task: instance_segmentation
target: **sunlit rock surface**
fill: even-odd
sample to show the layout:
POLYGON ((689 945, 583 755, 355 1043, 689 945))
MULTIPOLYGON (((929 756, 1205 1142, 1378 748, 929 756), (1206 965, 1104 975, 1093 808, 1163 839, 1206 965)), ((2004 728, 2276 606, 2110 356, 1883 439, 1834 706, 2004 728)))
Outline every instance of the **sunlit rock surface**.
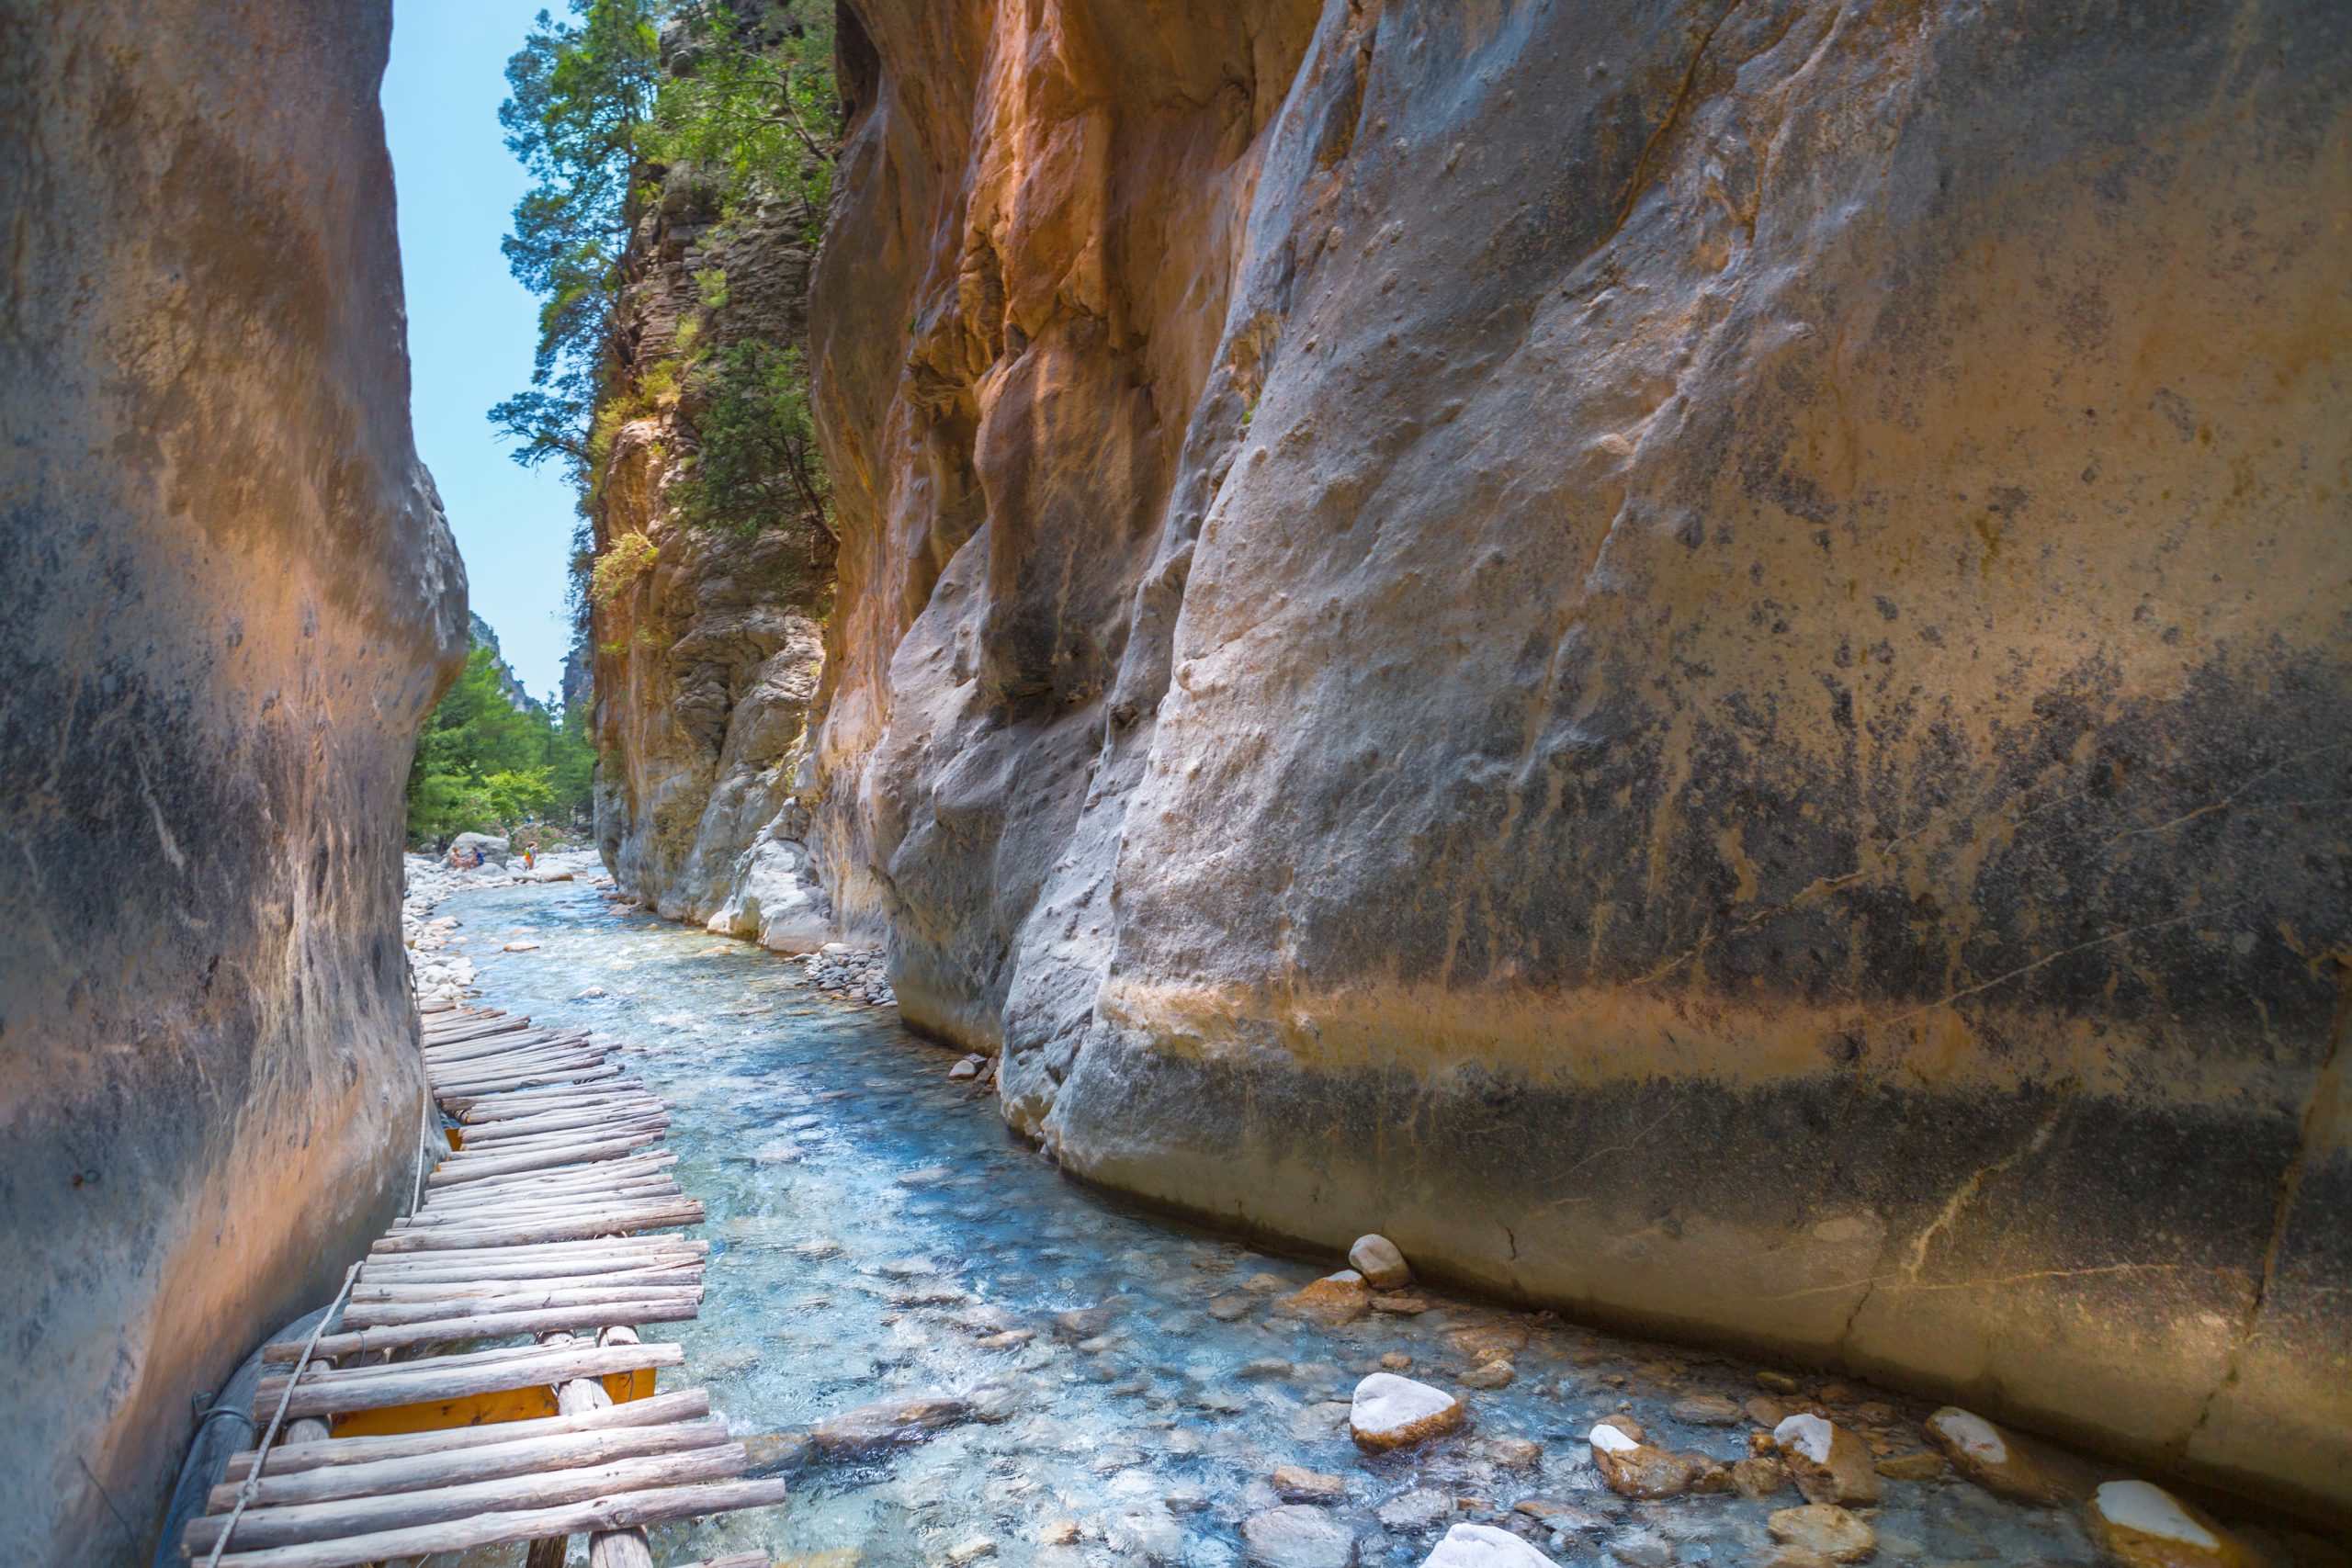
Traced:
POLYGON ((793 505, 781 474, 775 510, 749 529, 689 522, 675 486, 690 473, 708 389, 687 367, 749 340, 796 349, 804 340, 812 231, 820 220, 792 196, 768 197, 721 220, 719 197, 692 165, 648 172, 660 188, 640 211, 625 256, 614 393, 605 400, 590 512, 602 576, 592 596, 590 639, 599 772, 594 806, 600 850, 622 889, 673 918, 787 952, 812 952, 835 934, 831 904, 809 863, 801 763, 823 658, 820 628, 833 584, 833 539, 793 505))
POLYGON ((391 182, 376 97, 389 42, 390 5, 365 0, 0 6, 0 231, 7 235, 0 322, 0 809, 13 886, 0 911, 0 1322, 6 1325, 9 1394, 0 1404, 0 1562, 34 1564, 144 1562, 199 1392, 217 1389, 257 1339, 327 1297, 413 1179, 423 1097, 399 916, 402 790, 416 725, 466 652, 462 571, 413 446, 391 182))
POLYGON ((821 421, 843 535, 807 840, 846 928, 892 928, 893 983, 909 1020, 976 1050, 1001 1048, 1006 1112, 1082 1175, 1168 1204, 1336 1248, 1375 1226, 1422 1269, 1645 1328, 1849 1365, 2210 1478, 2341 1506, 2352 1501, 2352 1371, 2342 1330, 2352 1179, 2339 1108, 2346 888, 2348 328, 2339 218, 2352 186, 2352 17, 2320 0, 2107 9, 1609 0, 1585 6, 856 1, 841 51, 853 122, 811 311, 821 421))

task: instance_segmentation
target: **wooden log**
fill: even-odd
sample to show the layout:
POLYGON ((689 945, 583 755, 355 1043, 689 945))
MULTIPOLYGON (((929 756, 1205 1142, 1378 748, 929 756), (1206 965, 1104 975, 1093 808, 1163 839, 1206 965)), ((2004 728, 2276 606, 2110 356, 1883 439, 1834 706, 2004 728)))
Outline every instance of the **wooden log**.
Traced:
POLYGON ((430 1188, 458 1185, 525 1171, 558 1169, 563 1167, 616 1159, 660 1141, 660 1134, 638 1134, 567 1149, 536 1151, 523 1155, 466 1156, 462 1155, 442 1164, 426 1179, 430 1188))
POLYGON ((616 1101, 650 1097, 642 1081, 626 1077, 586 1084, 568 1084, 507 1091, 503 1093, 446 1097, 445 1109, 469 1125, 557 1110, 604 1107, 616 1101))
POLYGON ((588 1035, 558 1033, 549 1032, 532 1032, 439 1048, 427 1047, 423 1055, 429 1071, 438 1071, 537 1052, 581 1049, 611 1049, 595 1046, 588 1035))
POLYGON ((634 1088, 609 1092, 585 1092, 535 1105, 516 1105, 495 1100, 485 1100, 476 1114, 465 1125, 469 1131, 486 1130, 499 1123, 562 1115, 593 1114, 613 1111, 663 1111, 667 1106, 659 1097, 634 1088))
POLYGON ((582 1035, 517 1035, 489 1043, 453 1048, 446 1053, 426 1053, 425 1060, 429 1072, 439 1073, 460 1070, 479 1070, 486 1065, 541 1058, 557 1058, 578 1054, 609 1055, 613 1047, 600 1044, 582 1035))
MULTIPOLYGON (((708 1419, 645 1427, 597 1429, 459 1449, 442 1449, 413 1456, 267 1474, 257 1483, 253 1506, 282 1506, 431 1489, 550 1471, 588 1467, 620 1460, 725 1446, 730 1441, 724 1419, 708 1419)), ((208 1496, 208 1513, 220 1513, 232 1506, 241 1480, 215 1486, 208 1496)))
POLYGON ((466 1129, 460 1134, 466 1151, 477 1151, 518 1141, 592 1134, 599 1128, 633 1122, 666 1126, 672 1119, 667 1109, 650 1104, 637 1106, 610 1106, 540 1118, 520 1119, 466 1129))
MULTIPOLYGON (((601 1322, 684 1321, 639 1314, 683 1304, 688 1317, 704 1296, 699 1283, 662 1287, 610 1287, 594 1290, 554 1289, 521 1293, 441 1297, 387 1303, 353 1303, 347 1306, 337 1329, 340 1335, 503 1314, 581 1309, 601 1310, 607 1314, 601 1322)), ((540 1332, 535 1328, 512 1332, 540 1332)))
MULTIPOLYGON (((249 1507, 236 1527, 235 1540, 243 1551, 250 1551, 432 1524, 494 1510, 541 1508, 619 1494, 723 1480, 741 1475, 750 1461, 741 1443, 614 1461, 598 1465, 468 1483, 432 1489, 267 1508, 249 1507)), ((226 1517, 209 1515, 191 1519, 183 1535, 184 1551, 191 1557, 209 1552, 220 1537, 226 1517)))
POLYGON ((427 1037, 421 1043, 439 1045, 451 1044, 523 1031, 529 1027, 529 1021, 499 1017, 473 1021, 464 1026, 427 1037))
POLYGON ((699 1300, 674 1298, 666 1301, 628 1303, 598 1303, 585 1305, 500 1312, 370 1327, 322 1337, 320 1343, 334 1356, 356 1355, 431 1342, 492 1338, 565 1328, 595 1327, 621 1319, 642 1324, 690 1321, 698 1314, 699 1300))
POLYGON ((636 1196, 614 1192, 583 1192, 567 1200, 492 1206, 471 1211, 452 1211, 436 1215, 413 1217, 388 1235, 427 1235, 503 1228, 510 1229, 594 1218, 600 1215, 687 1204, 695 1201, 681 1194, 636 1196))
POLYGON ((650 1170, 636 1174, 612 1172, 608 1167, 601 1167, 569 1180, 549 1180, 503 1192, 493 1184, 463 1184, 431 1193, 421 1213, 451 1213, 497 1208, 514 1201, 546 1201, 587 1196, 601 1192, 616 1194, 633 1188, 642 1195, 662 1195, 679 1191, 675 1179, 665 1170, 650 1170))
POLYGON ((543 1067, 511 1070, 503 1074, 458 1081, 439 1080, 431 1085, 435 1098, 448 1103, 466 1102, 503 1091, 527 1087, 575 1083, 589 1083, 619 1076, 624 1069, 599 1057, 575 1065, 552 1065, 543 1067))
POLYGON ((536 1029, 474 1041, 446 1043, 428 1043, 422 1048, 428 1062, 447 1062, 551 1043, 582 1043, 593 1038, 589 1032, 576 1030, 536 1029))
POLYGON ((289 1547, 231 1552, 221 1559, 220 1568, 358 1568, 388 1560, 469 1551, 477 1547, 585 1530, 622 1530, 739 1509, 775 1506, 786 1500, 785 1483, 768 1479, 705 1483, 625 1493, 552 1507, 478 1513, 469 1517, 289 1547))
POLYGON ((525 1245, 538 1242, 589 1239, 662 1228, 702 1224, 706 1216, 703 1206, 695 1200, 669 1200, 647 1204, 605 1209, 572 1217, 527 1217, 516 1222, 474 1225, 430 1226, 388 1234, 376 1244, 375 1256, 525 1245))
MULTIPOLYGON (((506 1295, 521 1299, 526 1292, 545 1295, 567 1292, 592 1294, 628 1291, 692 1289, 704 1283, 704 1262, 698 1258, 680 1258, 639 1268, 627 1268, 605 1272, 482 1280, 458 1278, 394 1281, 388 1298, 356 1303, 365 1312, 445 1299, 489 1300, 506 1295)), ((363 1325, 368 1319, 349 1320, 363 1325)))
MULTIPOLYGON (((273 1447, 262 1470, 266 1477, 319 1468, 345 1466, 570 1434, 695 1421, 709 1416, 708 1390, 696 1388, 673 1392, 576 1415, 537 1417, 490 1425, 379 1437, 311 1439, 273 1447)), ((237 1483, 252 1472, 256 1456, 250 1449, 232 1457, 223 1479, 237 1483)))
POLYGON ((623 1080, 624 1067, 608 1060, 599 1067, 582 1069, 557 1075, 518 1075, 490 1080, 435 1084, 435 1094, 445 1105, 456 1108, 458 1114, 481 1101, 512 1094, 529 1093, 546 1095, 546 1100, 531 1103, 542 1105, 560 1100, 580 1090, 615 1087, 623 1080))
POLYGON ((573 1147, 589 1141, 607 1141, 616 1136, 642 1134, 664 1134, 671 1123, 667 1116, 646 1113, 604 1117, 591 1126, 517 1134, 503 1139, 481 1141, 469 1139, 458 1154, 481 1156, 504 1156, 550 1148, 573 1147))
POLYGON ((606 1099, 630 1094, 650 1094, 653 1091, 640 1079, 626 1077, 617 1080, 582 1084, 568 1084, 528 1087, 471 1097, 504 1108, 526 1106, 541 1109, 565 1101, 606 1099))
POLYGON ((522 1201, 492 1198, 485 1200, 468 1198, 472 1189, 461 1187, 446 1190, 452 1195, 447 1202, 428 1203, 413 1219, 424 1224, 438 1224, 458 1219, 478 1218, 511 1213, 518 1208, 548 1209, 570 1206, 598 1200, 639 1202, 685 1197, 677 1181, 662 1174, 630 1181, 616 1182, 607 1186, 567 1189, 543 1198, 522 1201))
POLYGON ((427 1077, 437 1093, 460 1094, 474 1092, 476 1085, 515 1079, 533 1074, 546 1075, 564 1069, 605 1065, 608 1053, 594 1048, 574 1047, 567 1049, 520 1054, 447 1066, 427 1064, 427 1077))
POLYGON ((650 1147, 611 1159, 584 1163, 575 1170, 541 1168, 460 1185, 448 1190, 428 1192, 426 1201, 458 1196, 472 1200, 537 1191, 555 1191, 570 1187, 633 1179, 658 1173, 679 1161, 675 1150, 650 1147))
MULTIPOLYGON (((675 1269, 698 1264, 706 1256, 690 1236, 604 1236, 608 1241, 665 1241, 665 1248, 611 1248, 604 1253, 533 1253, 532 1248, 489 1248, 482 1245, 457 1253, 394 1253, 369 1258, 359 1272, 364 1283, 423 1283, 430 1279, 553 1279, 579 1274, 617 1274, 625 1269, 675 1269)), ((596 1246, 568 1241, 552 1241, 547 1246, 596 1246)))
POLYGON ((469 1248, 462 1257, 395 1254, 372 1256, 363 1266, 362 1282, 414 1280, 435 1276, 493 1278, 509 1264, 522 1267, 527 1279, 534 1269, 548 1274, 614 1269, 650 1265, 674 1266, 679 1258, 698 1262, 708 1252, 707 1241, 663 1235, 602 1238, 597 1241, 541 1244, 541 1247, 469 1248))
POLYGON ((614 1120, 656 1120, 667 1123, 670 1113, 656 1102, 649 1101, 642 1106, 579 1111, 499 1122, 473 1130, 464 1135, 468 1148, 518 1138, 594 1128, 614 1120))
POLYGON ((661 1171, 616 1175, 597 1167, 593 1175, 603 1179, 585 1179, 563 1183, 526 1184, 503 1192, 481 1184, 460 1184, 431 1192, 424 1206, 400 1224, 401 1228, 445 1223, 445 1217, 477 1213, 509 1213, 530 1208, 546 1209, 575 1207, 582 1202, 618 1197, 623 1187, 656 1188, 664 1183, 674 1188, 674 1179, 661 1171))
MULTIPOLYGON (((288 1408, 289 1414, 326 1416, 418 1403, 447 1401, 474 1395, 646 1369, 682 1366, 684 1359, 680 1347, 659 1343, 548 1351, 532 1348, 508 1359, 487 1365, 448 1366, 466 1358, 437 1358, 433 1360, 334 1372, 305 1379, 294 1387, 288 1408)), ((264 1377, 259 1386, 268 1393, 255 1396, 258 1408, 271 1408, 284 1388, 285 1379, 264 1377)))

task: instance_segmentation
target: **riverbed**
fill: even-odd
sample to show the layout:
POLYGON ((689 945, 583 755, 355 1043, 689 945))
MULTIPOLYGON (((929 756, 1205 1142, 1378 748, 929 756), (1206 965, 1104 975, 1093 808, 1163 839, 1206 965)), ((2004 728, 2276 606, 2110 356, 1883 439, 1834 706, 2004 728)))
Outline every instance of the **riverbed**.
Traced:
MULTIPOLYGON (((1747 1454, 1757 1416, 1818 1403, 1885 1457, 1921 1465, 1923 1404, 1870 1388, 1621 1338, 1414 1287, 1428 1309, 1326 1326, 1283 1309, 1282 1299, 1340 1262, 1273 1256, 1132 1211, 1069 1181, 1004 1128, 992 1098, 946 1076, 957 1056, 903 1030, 891 1012, 819 995, 779 956, 607 903, 589 883, 463 891, 447 901, 485 1004, 597 1032, 672 1105, 679 1180, 708 1208, 709 1292, 698 1322, 646 1335, 677 1339, 730 1427, 797 1482, 786 1506, 656 1531, 657 1562, 757 1548, 800 1568, 953 1564, 1236 1564, 1277 1556, 1283 1533, 1244 1524, 1283 1505, 1271 1479, 1284 1465, 1336 1479, 1339 1495, 1309 1506, 1295 1563, 1417 1564, 1452 1522, 1512 1527, 1562 1564, 1762 1563, 1774 1551, 1766 1518, 1802 1499, 1721 1494, 1632 1502, 1602 1487, 1584 1437, 1598 1417, 1628 1411, 1659 1445, 1731 1461, 1747 1454), (1467 1431, 1408 1452, 1367 1457, 1350 1440, 1345 1404, 1359 1377, 1386 1367, 1460 1395, 1474 1413, 1467 1431), (942 1401, 902 1443, 812 1450, 808 1429, 854 1408, 923 1396, 942 1401)), ((2008 1503, 1948 1472, 1930 1480, 1887 1480, 1885 1505, 1869 1514, 1880 1562, 2089 1562, 2097 1559, 2076 1511, 2008 1503)), ((469 1568, 520 1556, 464 1558, 469 1568)))

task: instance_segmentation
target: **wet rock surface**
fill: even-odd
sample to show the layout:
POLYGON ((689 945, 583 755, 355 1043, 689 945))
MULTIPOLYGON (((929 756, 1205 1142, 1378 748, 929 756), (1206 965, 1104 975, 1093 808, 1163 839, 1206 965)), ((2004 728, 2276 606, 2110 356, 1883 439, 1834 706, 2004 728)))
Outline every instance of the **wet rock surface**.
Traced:
MULTIPOLYGON (((877 1014, 811 990, 794 965, 743 943, 719 943, 574 884, 468 891, 442 906, 480 944, 483 998, 614 1039, 672 1107, 681 1179, 710 1206, 710 1289, 701 1319, 676 1333, 735 1431, 761 1438, 760 1461, 794 1476, 793 1503, 770 1515, 656 1531, 657 1562, 763 1548, 786 1563, 937 1564, 967 1541, 993 1540, 993 1561, 1038 1568, 1237 1567, 1260 1559, 1417 1568, 1464 1524, 1499 1532, 1564 1568, 1757 1563, 1817 1550, 1773 1537, 1772 1515, 1808 1506, 1779 1461, 1752 1458, 1778 1422, 1817 1407, 1874 1455, 1928 1452, 1928 1405, 1860 1384, 1598 1334, 1547 1316, 1469 1303, 1422 1283, 1427 1311, 1323 1324, 1281 1307, 1338 1262, 1272 1256, 1136 1215, 1059 1177, 945 1070, 956 1060, 877 1014), (1771 1484, 1636 1499, 1610 1490, 1586 1439, 1604 1421, 1693 1466, 1753 1465, 1771 1484), (808 1434, 869 1407, 926 1410, 967 1403, 974 1414, 946 1425, 859 1416, 879 1444, 821 1453, 808 1434), (1453 1406, 1461 1418, 1385 1450, 1361 1445, 1351 1417, 1382 1413, 1386 1432, 1453 1406), (1508 1387, 1480 1391, 1464 1379, 1503 1355, 1518 1369, 1508 1387)), ((1942 1467, 1924 1481, 1887 1479, 1875 1506, 1849 1508, 1877 1538, 1873 1562, 2092 1564, 2098 1556, 2083 1510, 2016 1502, 1942 1467)), ((1450 1549, 1482 1568, 1528 1568, 1483 1535, 1450 1549)))

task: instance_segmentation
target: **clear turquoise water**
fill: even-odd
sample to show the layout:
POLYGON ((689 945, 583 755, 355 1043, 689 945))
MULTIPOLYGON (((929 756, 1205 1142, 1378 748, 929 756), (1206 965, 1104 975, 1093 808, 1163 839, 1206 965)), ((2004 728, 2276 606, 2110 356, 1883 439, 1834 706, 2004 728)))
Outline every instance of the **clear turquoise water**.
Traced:
MULTIPOLYGON (((1597 1416, 1629 1408, 1665 1446, 1739 1458, 1751 1427, 1683 1426, 1666 1414, 1674 1399, 1713 1392, 1741 1402, 1759 1393, 1748 1364, 1621 1340, 1426 1291, 1432 1311, 1325 1329, 1274 1308, 1278 1297, 1338 1264, 1265 1256, 1131 1212, 1067 1180, 1003 1128, 993 1101, 945 1078, 956 1056, 900 1029, 892 1014, 826 998, 797 983, 797 968, 760 949, 609 908, 584 884, 464 892, 444 905, 480 965, 483 1003, 597 1031, 672 1103, 680 1181, 707 1205, 713 1258, 701 1319, 677 1328, 689 1367, 739 1435, 789 1431, 873 1401, 941 1393, 978 1398, 992 1414, 881 1455, 800 1468, 787 1506, 655 1532, 658 1563, 762 1547, 786 1563, 912 1565, 969 1560, 1054 1567, 1161 1562, 1216 1568, 1246 1561, 1241 1521, 1277 1504, 1267 1477, 1287 1463, 1342 1477, 1348 1498, 1325 1511, 1354 1533, 1361 1562, 1417 1564, 1451 1521, 1511 1522, 1510 1504, 1535 1495, 1570 1503, 1596 1522, 1557 1536, 1522 1522, 1523 1532, 1562 1563, 1762 1562, 1769 1512, 1802 1501, 1714 1495, 1633 1504, 1600 1488, 1581 1437, 1597 1416), (1367 1459, 1347 1438, 1342 1402, 1384 1354, 1410 1356, 1408 1373, 1461 1394, 1476 1415, 1469 1432, 1414 1453, 1367 1459), (1460 1332, 1527 1330, 1509 1388, 1466 1390, 1460 1332), (1500 1463, 1497 1438, 1533 1439, 1543 1458, 1529 1469, 1500 1463), (1097 1307, 1108 1321, 1057 1334, 1056 1314, 1097 1307), (979 1344, 1008 1327, 1035 1336, 1007 1349, 979 1344), (518 937, 541 944, 526 954, 497 951, 518 937)), ((1877 1562, 2084 1562, 2094 1556, 2071 1512, 2021 1508, 1951 1480, 1887 1483, 1877 1562)), ((1923 1406, 1861 1388, 1852 1397, 1894 1406, 1880 1431, 1895 1450, 1916 1448, 1923 1406)), ((519 1551, 469 1556, 469 1565, 519 1560, 519 1551)))

